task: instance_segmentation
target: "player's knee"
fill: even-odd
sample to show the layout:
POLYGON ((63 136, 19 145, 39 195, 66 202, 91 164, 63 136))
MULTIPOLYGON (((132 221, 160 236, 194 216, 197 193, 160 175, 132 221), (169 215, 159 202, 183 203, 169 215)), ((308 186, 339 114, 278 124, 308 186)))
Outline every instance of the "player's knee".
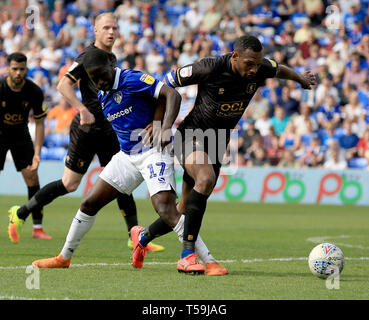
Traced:
POLYGON ((84 199, 83 200, 81 204, 80 209, 83 213, 84 213, 91 216, 96 215, 96 214, 98 210, 96 209, 96 205, 92 199, 88 197, 84 199))
POLYGON ((208 173, 206 174, 201 174, 197 176, 195 182, 195 186, 194 188, 199 192, 207 195, 211 194, 215 184, 216 180, 215 174, 208 173))
POLYGON ((79 182, 69 182, 67 183, 63 183, 65 187, 65 188, 68 192, 69 193, 76 191, 79 185, 79 182))
POLYGON ((167 202, 162 202, 157 205, 155 209, 158 214, 163 220, 165 223, 172 227, 176 226, 177 217, 176 217, 178 213, 176 209, 175 204, 167 202))

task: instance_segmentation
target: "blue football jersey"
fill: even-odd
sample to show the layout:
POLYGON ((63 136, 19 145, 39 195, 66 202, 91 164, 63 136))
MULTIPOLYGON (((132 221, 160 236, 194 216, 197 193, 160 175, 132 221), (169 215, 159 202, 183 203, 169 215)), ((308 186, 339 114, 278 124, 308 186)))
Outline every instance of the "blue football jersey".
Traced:
POLYGON ((144 129, 153 119, 159 93, 164 83, 155 79, 151 76, 142 72, 129 69, 124 69, 116 68, 116 72, 115 81, 112 90, 107 92, 99 91, 98 96, 105 116, 112 126, 118 137, 121 150, 126 153, 135 153, 142 152, 141 139, 137 134, 144 129))

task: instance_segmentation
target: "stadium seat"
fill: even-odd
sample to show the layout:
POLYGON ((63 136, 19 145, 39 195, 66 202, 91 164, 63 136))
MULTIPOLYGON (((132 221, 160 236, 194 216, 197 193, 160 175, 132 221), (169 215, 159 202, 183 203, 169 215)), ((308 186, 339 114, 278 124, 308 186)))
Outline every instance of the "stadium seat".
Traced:
POLYGON ((365 158, 357 157, 358 158, 354 158, 348 161, 348 167, 351 168, 359 169, 363 169, 367 168, 368 164, 367 160, 365 158))

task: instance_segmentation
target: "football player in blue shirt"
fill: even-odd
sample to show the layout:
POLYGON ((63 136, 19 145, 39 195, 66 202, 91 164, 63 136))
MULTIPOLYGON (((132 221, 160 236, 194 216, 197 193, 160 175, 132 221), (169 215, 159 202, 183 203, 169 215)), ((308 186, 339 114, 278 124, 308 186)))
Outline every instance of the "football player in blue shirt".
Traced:
MULTIPOLYGON (((121 150, 111 160, 101 173, 98 179, 82 202, 80 208, 73 220, 63 248, 60 254, 56 257, 33 261, 33 266, 41 268, 68 268, 73 254, 84 236, 93 225, 96 215, 100 209, 116 198, 119 193, 131 194, 142 182, 146 182, 154 208, 161 218, 157 220, 147 228, 136 226, 131 229, 134 250, 132 256, 133 267, 142 268, 146 250, 145 246, 155 237, 175 230, 180 237, 183 233, 183 222, 176 208, 176 200, 173 155, 164 148, 172 141, 172 133, 171 128, 178 114, 181 98, 176 90, 155 79, 151 76, 138 71, 115 68, 109 62, 109 57, 105 51, 98 49, 86 53, 84 60, 85 69, 96 88, 100 90, 98 95, 105 116, 111 123, 117 135, 121 150), (166 112, 162 123, 160 135, 160 144, 156 147, 145 147, 140 138, 140 134, 144 128, 154 120, 156 99, 162 99, 166 101, 165 108, 166 112)), ((203 244, 200 250, 208 250, 203 244)), ((204 273, 203 269, 197 273, 204 273)))

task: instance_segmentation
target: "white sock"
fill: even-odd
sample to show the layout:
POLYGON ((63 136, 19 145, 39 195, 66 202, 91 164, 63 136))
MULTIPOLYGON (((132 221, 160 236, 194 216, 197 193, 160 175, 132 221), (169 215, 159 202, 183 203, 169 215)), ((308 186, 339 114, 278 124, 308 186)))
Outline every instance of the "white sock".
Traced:
MULTIPOLYGON (((195 243, 195 250, 199 257, 202 262, 206 264, 207 263, 211 263, 216 261, 205 244, 200 235, 199 234, 195 243)), ((183 240, 184 224, 185 216, 183 215, 182 214, 177 224, 173 229, 177 234, 180 241, 182 244, 183 240)))
POLYGON ((67 259, 71 258, 75 250, 79 245, 81 241, 84 236, 91 228, 95 220, 96 216, 90 216, 85 214, 79 210, 78 211, 72 222, 63 248, 61 252, 63 259, 67 259))

